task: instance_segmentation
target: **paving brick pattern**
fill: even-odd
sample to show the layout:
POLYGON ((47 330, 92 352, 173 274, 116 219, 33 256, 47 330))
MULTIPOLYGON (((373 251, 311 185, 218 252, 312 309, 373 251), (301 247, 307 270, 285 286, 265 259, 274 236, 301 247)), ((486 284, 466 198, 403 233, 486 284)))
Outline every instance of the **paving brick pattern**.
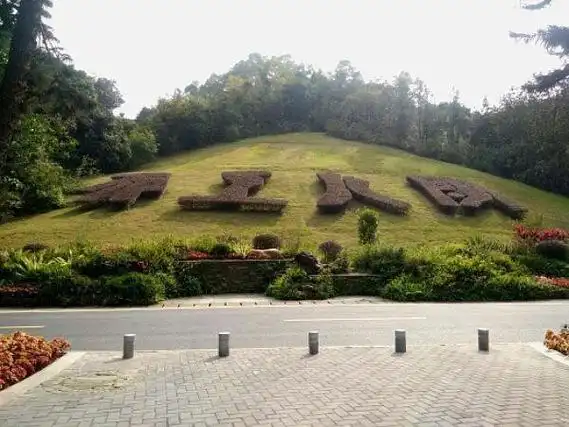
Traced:
POLYGON ((310 426, 346 425, 361 426, 565 426, 569 425, 569 367, 548 358, 524 344, 494 346, 489 354, 480 354, 471 346, 448 347, 442 346, 409 348, 407 355, 395 356, 389 348, 322 348, 320 355, 309 357, 303 349, 233 350, 228 359, 217 359, 212 351, 146 352, 129 361, 121 361, 116 353, 90 353, 55 378, 0 408, 1 427, 62 426, 214 426, 310 426))

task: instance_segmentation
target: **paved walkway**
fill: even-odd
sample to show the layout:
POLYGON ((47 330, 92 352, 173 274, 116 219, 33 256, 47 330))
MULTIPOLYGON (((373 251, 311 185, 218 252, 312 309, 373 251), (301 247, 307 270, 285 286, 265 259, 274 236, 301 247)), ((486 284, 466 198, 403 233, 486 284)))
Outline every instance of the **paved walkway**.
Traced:
POLYGON ((396 357, 389 348, 322 348, 320 355, 309 357, 303 349, 256 349, 236 350, 226 359, 217 359, 211 350, 140 352, 134 360, 121 361, 116 353, 89 353, 60 375, 0 408, 0 423, 3 427, 58 426, 207 426, 212 425, 253 426, 257 425, 288 426, 312 425, 397 426, 426 425, 459 426, 515 425, 520 426, 569 426, 569 367, 550 359, 524 344, 494 346, 489 354, 480 354, 471 346, 411 347, 406 355, 396 357))

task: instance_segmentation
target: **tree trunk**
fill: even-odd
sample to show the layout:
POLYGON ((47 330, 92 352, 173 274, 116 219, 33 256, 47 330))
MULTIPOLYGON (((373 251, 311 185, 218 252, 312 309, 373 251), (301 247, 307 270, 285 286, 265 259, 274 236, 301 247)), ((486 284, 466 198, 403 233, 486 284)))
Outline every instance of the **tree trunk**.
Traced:
POLYGON ((41 23, 43 7, 43 0, 21 0, 14 30, 12 36, 8 63, 0 87, 0 155, 4 155, 16 125, 24 112, 25 102, 25 77, 30 65, 32 53, 36 47, 36 42, 41 23))

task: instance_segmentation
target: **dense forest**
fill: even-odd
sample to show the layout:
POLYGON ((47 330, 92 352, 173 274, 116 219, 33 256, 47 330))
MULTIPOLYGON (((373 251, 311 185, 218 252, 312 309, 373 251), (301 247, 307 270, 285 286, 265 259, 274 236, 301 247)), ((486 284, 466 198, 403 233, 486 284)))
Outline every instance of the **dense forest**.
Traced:
MULTIPOLYGON (((302 131, 324 132, 337 137, 396 147, 420 155, 464 165, 569 196, 569 87, 566 81, 569 74, 569 65, 545 75, 539 75, 524 87, 506 95, 498 106, 472 111, 461 103, 458 91, 449 102, 434 103, 426 83, 403 72, 391 81, 365 81, 349 61, 341 61, 331 74, 293 61, 289 56, 267 57, 255 54, 236 64, 225 74, 212 76, 202 84, 195 82, 140 112, 134 121, 113 113, 124 102, 113 80, 92 77, 75 68, 46 23, 51 5, 50 0, 0 0, 0 219, 52 209, 64 204, 64 193, 73 187, 75 179, 82 176, 136 169, 159 156, 258 135, 302 131)), ((564 27, 550 27, 535 34, 511 34, 522 41, 541 43, 564 62, 569 51, 569 30, 564 27)), ((525 6, 531 9, 548 6, 549 0, 525 6)))

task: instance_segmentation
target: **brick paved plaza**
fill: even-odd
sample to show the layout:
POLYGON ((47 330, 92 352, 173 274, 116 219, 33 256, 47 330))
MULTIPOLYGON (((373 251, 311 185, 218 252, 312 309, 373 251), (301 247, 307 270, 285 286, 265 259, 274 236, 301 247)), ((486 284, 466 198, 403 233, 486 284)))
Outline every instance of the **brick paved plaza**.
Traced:
POLYGON ((35 426, 202 426, 217 425, 240 426, 268 425, 273 426, 327 425, 382 426, 440 425, 445 426, 469 425, 569 426, 569 367, 546 357, 525 344, 493 346, 489 354, 479 354, 474 346, 457 346, 410 347, 404 356, 394 356, 390 348, 322 348, 320 355, 309 357, 304 349, 253 349, 233 350, 228 359, 218 359, 213 351, 168 351, 139 353, 134 360, 122 361, 117 353, 88 353, 72 366, 44 384, 0 407, 0 426, 35 426))

